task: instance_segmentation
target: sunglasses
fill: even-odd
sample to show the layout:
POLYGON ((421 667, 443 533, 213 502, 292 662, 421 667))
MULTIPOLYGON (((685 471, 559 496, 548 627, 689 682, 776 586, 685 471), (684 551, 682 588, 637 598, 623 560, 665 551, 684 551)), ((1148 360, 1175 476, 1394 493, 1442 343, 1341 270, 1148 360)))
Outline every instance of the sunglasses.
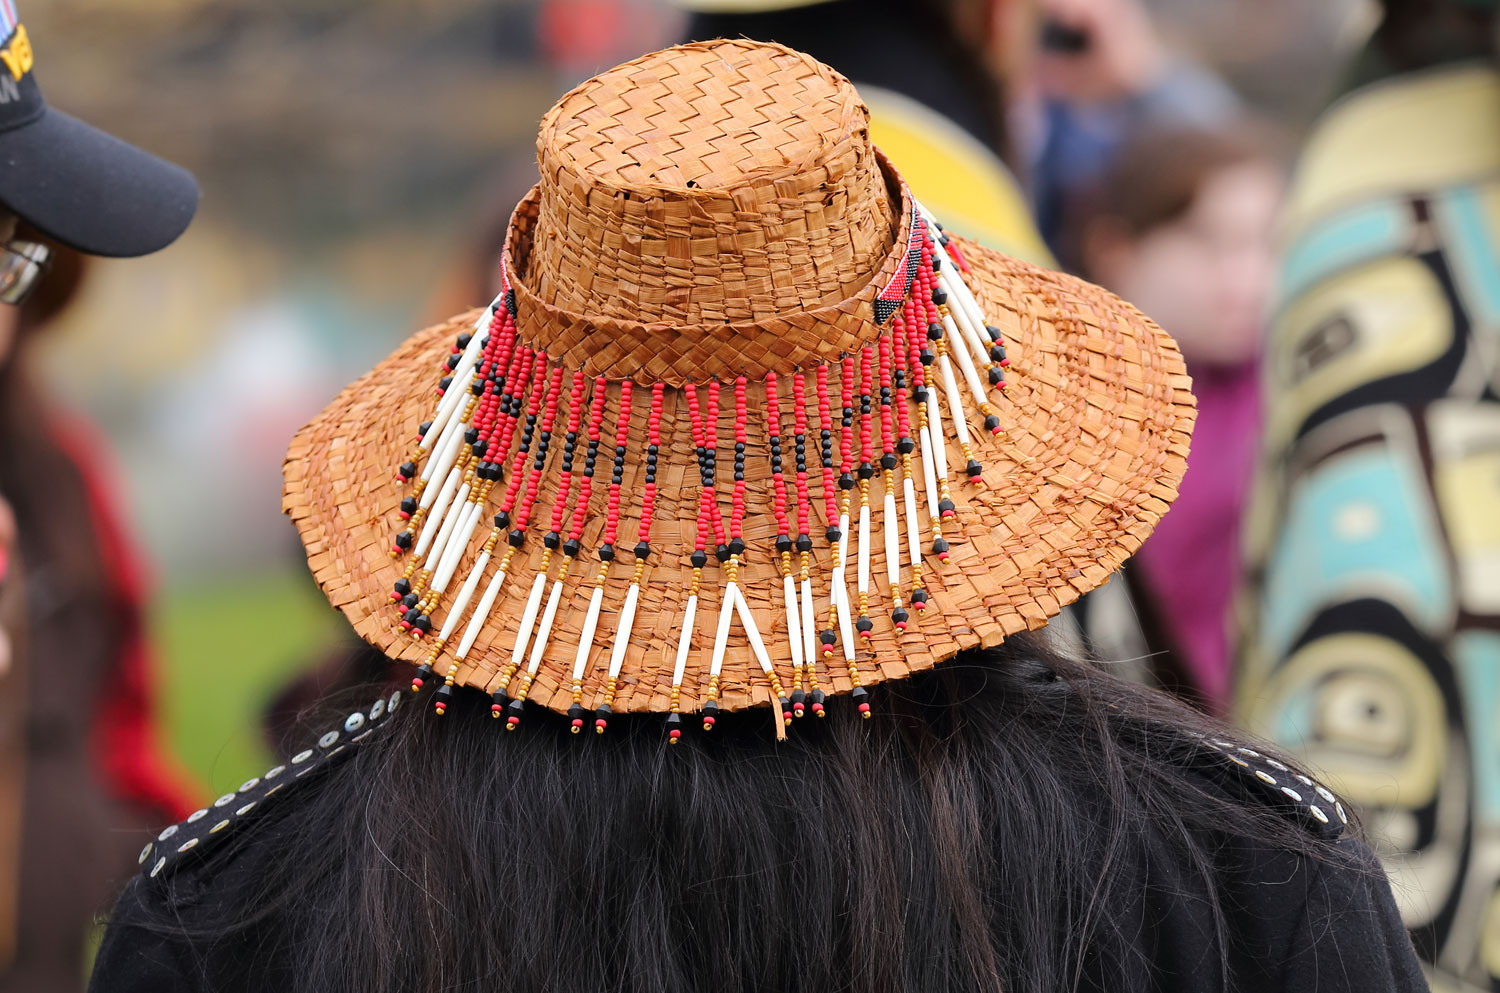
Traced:
POLYGON ((18 305, 24 302, 39 283, 46 272, 51 258, 51 249, 38 242, 16 238, 12 238, 0 247, 0 304, 18 305))

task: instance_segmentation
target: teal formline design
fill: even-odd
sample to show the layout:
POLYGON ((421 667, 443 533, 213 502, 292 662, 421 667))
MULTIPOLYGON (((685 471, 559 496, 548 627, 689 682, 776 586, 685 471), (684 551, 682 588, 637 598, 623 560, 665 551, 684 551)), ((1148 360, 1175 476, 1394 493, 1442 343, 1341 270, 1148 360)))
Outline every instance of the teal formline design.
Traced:
POLYGON ((1313 468, 1292 486, 1278 539, 1267 566, 1264 607, 1265 650, 1274 658, 1283 658, 1314 616, 1331 604, 1371 596, 1385 599, 1401 608, 1419 628, 1435 635, 1452 618, 1453 588, 1428 493, 1417 466, 1388 444, 1375 444, 1335 456, 1313 468))
POLYGON ((1474 330, 1500 330, 1500 281, 1494 277, 1500 270, 1500 254, 1491 231, 1486 226, 1483 207, 1478 190, 1471 186, 1444 192, 1433 198, 1433 213, 1447 240, 1452 240, 1454 250, 1448 257, 1459 288, 1471 313, 1471 319, 1483 326, 1474 330))
POLYGON ((1376 259, 1396 255, 1410 242, 1413 229, 1410 211, 1405 201, 1392 199, 1363 204, 1339 213, 1304 233, 1285 251, 1281 267, 1278 310, 1282 310, 1313 285, 1337 273, 1376 259))

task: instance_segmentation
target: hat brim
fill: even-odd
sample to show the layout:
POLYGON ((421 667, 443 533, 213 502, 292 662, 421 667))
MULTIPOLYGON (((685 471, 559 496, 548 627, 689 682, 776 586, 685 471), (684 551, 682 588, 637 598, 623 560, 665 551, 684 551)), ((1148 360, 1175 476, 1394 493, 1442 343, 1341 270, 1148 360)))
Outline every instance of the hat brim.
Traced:
POLYGON ((86 254, 113 257, 131 257, 149 254, 170 245, 189 225, 198 206, 199 188, 191 173, 55 109, 48 108, 36 121, 0 135, 0 202, 46 236, 86 254))
MULTIPOLYGON (((1142 543, 1175 497, 1185 466, 1196 407, 1180 353, 1170 337, 1133 307, 1094 285, 1022 262, 959 239, 979 301, 1004 334, 1012 364, 1008 396, 996 404, 1002 429, 975 442, 985 485, 962 482, 963 457, 955 441, 947 441, 957 515, 943 526, 952 551, 947 563, 928 555, 922 575, 932 602, 903 632, 882 621, 858 657, 864 685, 930 667, 964 649, 995 645, 1011 634, 1040 627, 1078 596, 1102 584, 1142 543)), ((405 563, 388 557, 404 488, 391 478, 408 454, 417 423, 431 414, 433 381, 457 334, 473 327, 477 311, 419 333, 341 395, 296 436, 286 459, 284 508, 300 530, 317 583, 366 640, 392 657, 421 662, 431 648, 397 631, 389 594, 405 563)), ((681 390, 667 390, 662 449, 658 480, 651 555, 613 709, 664 712, 670 710, 672 671, 688 595, 699 486, 681 390)), ((777 555, 763 412, 752 410, 742 590, 789 684, 792 666, 775 647, 787 643, 783 588, 777 555)), ((531 540, 520 552, 455 682, 493 691, 503 680, 541 555, 541 540, 531 540)), ((577 563, 528 698, 562 712, 571 703, 571 673, 597 561, 577 563)), ((698 601, 696 631, 680 702, 685 713, 701 706, 723 581, 710 563, 698 601)), ((748 645, 732 645, 723 665, 718 705, 731 709, 769 702, 766 683, 748 645)), ((595 699, 632 570, 617 562, 608 575, 584 705, 595 699)), ((818 462, 810 454, 814 591, 819 617, 828 607, 830 558, 818 462)), ((870 563, 874 604, 891 604, 878 528, 870 563)), ((853 687, 842 659, 818 666, 823 688, 845 693, 853 687)), ((585 549, 599 547, 602 483, 584 537, 585 549)), ((639 494, 643 470, 634 458, 624 474, 624 491, 639 494)), ((456 576, 466 577, 479 549, 467 549, 456 576)), ((721 438, 731 438, 733 410, 721 411, 721 438)), ((884 499, 884 482, 876 477, 869 500, 877 508, 884 499)), ((787 406, 792 377, 781 377, 782 405, 787 406)), ((550 461, 540 507, 557 473, 550 461)), ((631 451, 645 442, 632 430, 631 451)))

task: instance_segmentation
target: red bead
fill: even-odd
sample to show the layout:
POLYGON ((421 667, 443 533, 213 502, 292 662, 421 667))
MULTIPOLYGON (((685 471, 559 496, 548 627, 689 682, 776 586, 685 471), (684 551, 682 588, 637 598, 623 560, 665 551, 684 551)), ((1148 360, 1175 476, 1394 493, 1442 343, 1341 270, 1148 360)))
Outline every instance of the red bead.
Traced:
POLYGON ((411 684, 411 691, 414 693, 420 690, 424 684, 424 680, 419 677, 414 677, 411 684))

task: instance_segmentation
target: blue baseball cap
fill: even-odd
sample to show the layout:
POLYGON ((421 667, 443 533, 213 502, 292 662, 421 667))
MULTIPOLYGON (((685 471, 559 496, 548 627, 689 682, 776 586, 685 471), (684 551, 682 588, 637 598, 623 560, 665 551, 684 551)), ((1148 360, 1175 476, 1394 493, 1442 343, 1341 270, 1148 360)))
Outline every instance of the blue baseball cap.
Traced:
POLYGON ((185 170, 46 105, 33 72, 37 56, 12 0, 0 0, 0 115, 0 204, 48 237, 87 254, 120 257, 147 255, 169 245, 185 230, 195 213, 200 193, 195 178, 185 170))

